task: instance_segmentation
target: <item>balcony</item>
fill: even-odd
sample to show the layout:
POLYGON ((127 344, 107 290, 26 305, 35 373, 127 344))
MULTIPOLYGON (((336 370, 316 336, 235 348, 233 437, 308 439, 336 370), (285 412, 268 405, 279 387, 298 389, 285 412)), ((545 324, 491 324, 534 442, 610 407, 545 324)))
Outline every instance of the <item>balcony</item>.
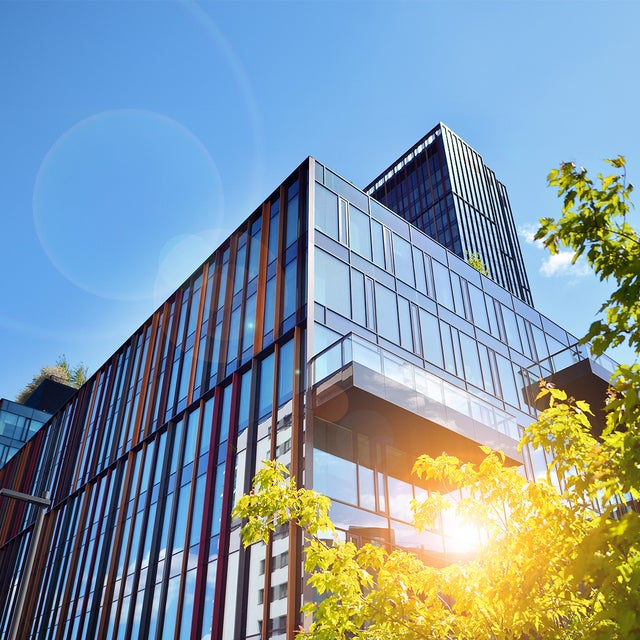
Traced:
POLYGON ((310 364, 310 379, 312 387, 312 405, 314 414, 325 420, 373 433, 382 440, 416 455, 426 453, 436 456, 444 452, 464 460, 479 461, 484 457, 478 446, 483 445, 503 451, 511 464, 522 464, 522 457, 517 448, 521 430, 514 417, 411 363, 399 356, 354 334, 349 334, 314 357, 310 364))
POLYGON ((605 425, 605 417, 604 408, 609 381, 617 366, 616 362, 605 354, 597 357, 592 356, 588 345, 581 345, 577 343, 546 358, 523 372, 529 383, 525 388, 524 394, 528 404, 539 411, 548 406, 548 400, 535 401, 539 388, 538 379, 542 378, 567 392, 568 396, 588 402, 595 416, 590 417, 594 434, 600 436, 605 425))

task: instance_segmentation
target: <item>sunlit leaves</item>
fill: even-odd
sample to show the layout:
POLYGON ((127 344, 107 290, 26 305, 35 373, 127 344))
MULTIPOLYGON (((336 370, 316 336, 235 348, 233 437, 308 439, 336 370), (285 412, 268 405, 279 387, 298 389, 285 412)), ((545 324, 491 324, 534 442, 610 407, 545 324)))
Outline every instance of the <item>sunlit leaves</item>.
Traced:
POLYGON ((549 185, 557 188, 558 194, 563 200, 562 217, 558 220, 544 218, 536 235, 552 253, 557 253, 562 245, 574 251, 574 262, 582 255, 601 280, 611 280, 617 287, 601 308, 604 317, 592 324, 583 342, 591 341, 595 354, 602 354, 607 348, 627 342, 637 351, 640 346, 640 333, 637 328, 640 315, 640 240, 630 218, 632 207, 629 197, 634 187, 626 182, 624 157, 620 156, 607 161, 612 167, 623 170, 619 175, 604 176, 598 173, 596 184, 588 175, 586 169, 564 162, 559 169, 552 170, 548 177, 549 185))

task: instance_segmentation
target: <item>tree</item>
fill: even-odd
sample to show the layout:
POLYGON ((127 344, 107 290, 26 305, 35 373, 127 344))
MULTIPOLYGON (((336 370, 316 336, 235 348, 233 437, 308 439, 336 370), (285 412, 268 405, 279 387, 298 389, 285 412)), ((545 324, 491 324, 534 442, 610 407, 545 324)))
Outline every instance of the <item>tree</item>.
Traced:
POLYGON ((466 262, 482 274, 488 277, 491 277, 489 271, 484 262, 479 252, 466 252, 466 262))
MULTIPOLYGON (((606 408, 606 428, 598 439, 591 432, 589 405, 542 381, 540 394, 550 405, 526 431, 520 445, 541 448, 553 456, 545 477, 532 484, 504 463, 503 455, 483 448, 485 459, 479 464, 466 463, 444 453, 436 458, 421 456, 414 465, 414 473, 441 489, 412 505, 418 530, 432 525, 442 511, 449 510, 482 533, 482 543, 473 559, 439 568, 427 566, 414 553, 367 544, 359 548, 332 536, 328 499, 299 486, 282 465, 270 461, 256 474, 253 492, 239 499, 233 516, 247 519, 242 531, 244 545, 266 541, 276 528, 291 521, 301 528, 305 543, 305 569, 317 597, 303 607, 312 620, 302 637, 317 639, 474 639, 621 638, 640 637, 640 515, 630 508, 640 493, 640 365, 620 365, 614 376, 606 408), (453 505, 446 497, 452 488, 465 488, 465 497, 453 505)), ((603 318, 593 324, 583 342, 591 340, 596 354, 625 340, 640 354, 640 238, 628 221, 630 186, 623 175, 599 177, 597 187, 584 170, 565 163, 548 178, 564 201, 560 219, 543 218, 537 237, 553 252, 565 245, 584 258, 602 280, 614 280, 616 288, 602 307, 603 318)), ((608 162, 615 168, 625 170, 623 157, 608 162)))
POLYGON ((88 370, 87 366, 81 363, 75 366, 70 365, 64 354, 58 357, 55 365, 46 365, 42 367, 38 373, 34 375, 32 379, 16 396, 16 401, 22 403, 26 401, 40 384, 46 379, 50 379, 77 388, 86 382, 87 378, 88 370))
POLYGON ((88 367, 84 363, 80 363, 74 366, 70 365, 65 354, 59 356, 56 362, 56 366, 61 368, 64 370, 67 380, 67 384, 76 388, 78 388, 86 382, 88 375, 88 367))

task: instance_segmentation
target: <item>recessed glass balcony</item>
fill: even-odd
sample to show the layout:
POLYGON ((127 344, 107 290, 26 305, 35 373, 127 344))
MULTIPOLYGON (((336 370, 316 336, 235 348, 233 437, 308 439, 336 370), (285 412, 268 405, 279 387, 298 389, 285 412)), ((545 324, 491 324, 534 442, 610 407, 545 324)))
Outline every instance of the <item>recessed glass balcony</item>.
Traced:
POLYGON ((465 459, 477 459, 481 456, 478 445, 483 444, 503 451, 514 462, 520 463, 523 459, 517 449, 521 430, 514 417, 461 389, 437 377, 399 356, 354 334, 349 334, 320 353, 312 359, 310 375, 313 391, 312 405, 316 416, 343 424, 368 424, 374 429, 386 431, 390 438, 400 439, 409 444, 412 437, 417 454, 424 452, 437 455, 444 451, 465 459))

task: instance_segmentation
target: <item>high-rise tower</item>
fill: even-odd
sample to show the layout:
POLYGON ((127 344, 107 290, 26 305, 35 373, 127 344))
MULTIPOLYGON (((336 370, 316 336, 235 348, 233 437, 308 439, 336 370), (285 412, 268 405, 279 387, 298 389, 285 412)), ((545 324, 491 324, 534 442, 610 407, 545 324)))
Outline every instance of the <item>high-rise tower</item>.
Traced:
POLYGON ((480 154, 441 122, 422 139, 372 181, 365 191, 462 258, 475 253, 479 255, 492 278, 528 304, 533 302, 506 188, 484 162, 480 154))

